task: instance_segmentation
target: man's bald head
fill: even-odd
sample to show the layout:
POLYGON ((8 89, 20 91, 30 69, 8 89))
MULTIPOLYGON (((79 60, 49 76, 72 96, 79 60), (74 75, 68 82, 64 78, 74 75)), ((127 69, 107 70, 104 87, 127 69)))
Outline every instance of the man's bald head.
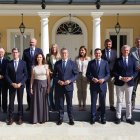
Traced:
POLYGON ((4 57, 5 51, 3 48, 0 48, 0 58, 4 57))
POLYGON ((30 47, 35 47, 37 43, 37 40, 35 38, 31 38, 30 41, 30 47))

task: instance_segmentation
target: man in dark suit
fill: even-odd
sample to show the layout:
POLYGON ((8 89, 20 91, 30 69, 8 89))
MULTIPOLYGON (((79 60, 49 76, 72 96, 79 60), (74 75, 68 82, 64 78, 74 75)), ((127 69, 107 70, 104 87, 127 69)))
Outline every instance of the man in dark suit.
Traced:
POLYGON ((7 125, 11 125, 13 122, 14 103, 16 93, 17 93, 18 109, 18 122, 17 122, 19 125, 22 124, 23 112, 23 97, 24 85, 27 79, 27 71, 26 64, 23 60, 19 59, 19 55, 20 55, 18 50, 17 48, 13 48, 12 51, 13 60, 8 63, 6 70, 6 79, 9 85, 9 103, 8 118, 7 125))
POLYGON ((5 74, 7 65, 9 62, 9 60, 4 57, 5 51, 3 48, 0 48, 0 107, 2 102, 2 105, 3 113, 7 113, 7 102, 8 88, 8 84, 5 78, 5 74))
POLYGON ((100 114, 101 119, 101 123, 104 124, 106 123, 105 108, 106 93, 107 89, 106 81, 108 80, 110 76, 110 72, 108 62, 106 60, 102 59, 101 58, 102 53, 100 48, 96 48, 94 52, 95 58, 96 59, 91 60, 88 65, 86 75, 89 81, 90 81, 90 85, 91 101, 91 118, 90 123, 93 124, 95 123, 96 117, 96 107, 97 97, 99 93, 99 98, 101 110, 100 114))
POLYGON ((63 121, 64 113, 64 100, 66 96, 67 107, 67 110, 69 119, 69 123, 70 125, 74 125, 73 114, 72 104, 73 90, 73 83, 76 79, 78 74, 78 69, 76 65, 72 60, 68 59, 68 50, 66 48, 62 48, 61 51, 61 57, 62 59, 56 62, 54 67, 54 71, 53 75, 55 83, 55 91, 58 98, 59 106, 58 108, 59 112, 59 119, 57 123, 57 125, 61 125, 63 121))
POLYGON ((31 75, 32 67, 34 64, 34 56, 35 58, 36 54, 41 53, 43 54, 42 50, 40 48, 36 48, 37 40, 34 38, 33 37, 30 41, 30 47, 24 50, 22 58, 26 63, 27 66, 28 78, 26 82, 26 86, 27 98, 28 107, 27 107, 26 111, 29 111, 30 109, 30 102, 31 98, 30 95, 31 97, 30 88, 30 83, 31 75))
POLYGON ((107 82, 108 83, 109 97, 110 110, 112 111, 116 111, 115 107, 114 106, 114 84, 112 80, 113 80, 113 75, 112 71, 116 60, 117 58, 117 54, 116 50, 113 50, 112 47, 112 41, 110 39, 106 39, 104 43, 105 49, 102 50, 102 58, 108 61, 109 66, 110 70, 110 77, 107 82))
POLYGON ((136 66, 136 64, 134 60, 130 55, 129 57, 130 47, 127 45, 125 45, 121 48, 122 56, 116 60, 114 67, 113 73, 115 77, 115 81, 114 83, 116 86, 117 103, 116 108, 116 124, 119 124, 121 121, 121 113, 123 101, 124 95, 125 93, 126 109, 126 122, 132 124, 132 125, 135 124, 135 123, 132 118, 131 107, 131 102, 132 92, 134 84, 134 79, 137 75, 136 66))
POLYGON ((131 48, 130 53, 130 54, 134 59, 136 61, 136 65, 138 73, 139 74, 135 77, 134 81, 134 85, 132 93, 132 109, 136 108, 135 107, 135 101, 137 88, 138 84, 140 81, 140 37, 138 38, 136 38, 135 42, 136 46, 131 48))

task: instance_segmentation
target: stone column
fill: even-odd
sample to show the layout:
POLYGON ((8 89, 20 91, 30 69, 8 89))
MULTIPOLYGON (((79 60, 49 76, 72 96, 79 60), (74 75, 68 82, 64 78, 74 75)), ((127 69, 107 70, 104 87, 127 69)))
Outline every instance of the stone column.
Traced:
POLYGON ((47 56, 45 55, 49 53, 49 31, 48 22, 49 22, 48 18, 50 15, 50 13, 48 12, 39 12, 38 14, 41 18, 41 48, 45 56, 47 56))
POLYGON ((103 12, 91 12, 91 16, 93 17, 93 21, 92 34, 93 32, 92 41, 92 58, 94 55, 94 50, 97 48, 101 48, 101 38, 100 25, 101 19, 100 18, 103 14, 103 12))

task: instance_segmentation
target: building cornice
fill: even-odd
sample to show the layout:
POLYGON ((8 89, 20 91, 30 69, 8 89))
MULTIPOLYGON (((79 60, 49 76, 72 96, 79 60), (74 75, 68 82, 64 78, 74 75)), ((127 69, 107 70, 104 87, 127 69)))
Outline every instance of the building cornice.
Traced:
POLYGON ((91 13, 96 12, 100 12, 104 13, 103 16, 113 16, 117 14, 118 13, 121 15, 127 16, 130 15, 140 15, 140 5, 101 5, 101 7, 98 11, 95 6, 96 5, 46 5, 46 9, 42 9, 41 6, 42 5, 33 5, 15 4, 17 5, 11 4, 0 4, 0 16, 10 16, 8 15, 15 16, 19 15, 22 13, 26 16, 36 16, 39 14, 37 13, 46 12, 50 13, 50 16, 61 16, 68 15, 70 12, 72 15, 83 16, 91 16, 91 13))

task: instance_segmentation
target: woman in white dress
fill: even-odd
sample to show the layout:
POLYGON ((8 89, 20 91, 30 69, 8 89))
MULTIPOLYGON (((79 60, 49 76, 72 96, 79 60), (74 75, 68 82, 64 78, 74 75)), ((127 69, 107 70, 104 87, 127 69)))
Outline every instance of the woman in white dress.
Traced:
POLYGON ((79 73, 78 77, 76 81, 77 89, 78 99, 79 105, 79 109, 80 111, 84 110, 82 111, 86 110, 86 104, 87 90, 87 86, 88 82, 86 76, 86 72, 88 64, 89 60, 90 62, 90 57, 87 56, 87 48, 86 50, 85 46, 81 46, 79 50, 79 54, 76 58, 76 60, 75 60, 78 67, 79 73))

